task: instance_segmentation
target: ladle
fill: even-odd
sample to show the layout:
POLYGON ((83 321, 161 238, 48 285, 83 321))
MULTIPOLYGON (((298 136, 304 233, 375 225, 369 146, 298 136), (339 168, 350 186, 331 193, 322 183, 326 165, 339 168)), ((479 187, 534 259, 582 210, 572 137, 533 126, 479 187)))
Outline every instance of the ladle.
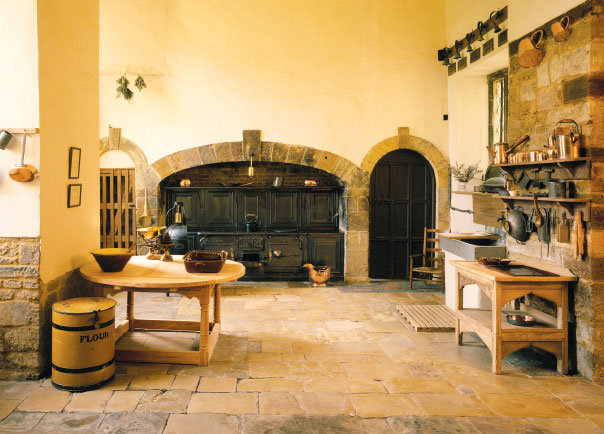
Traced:
POLYGON ((22 149, 21 163, 16 165, 10 169, 9 174, 10 178, 15 181, 20 182, 30 182, 38 178, 39 174, 38 170, 33 166, 28 164, 24 164, 24 157, 26 144, 26 140, 27 134, 24 133, 22 149))
POLYGON ((535 215, 533 216, 533 220, 535 227, 540 228, 543 224, 543 217, 541 213, 540 212, 537 202, 537 196, 535 193, 533 196, 535 215))

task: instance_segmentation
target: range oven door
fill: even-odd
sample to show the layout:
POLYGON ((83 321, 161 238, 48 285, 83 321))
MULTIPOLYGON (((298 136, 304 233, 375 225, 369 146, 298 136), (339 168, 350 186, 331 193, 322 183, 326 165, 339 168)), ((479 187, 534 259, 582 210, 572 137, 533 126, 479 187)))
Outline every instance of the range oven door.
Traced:
POLYGON ((267 243, 267 259, 266 272, 279 272, 286 273, 299 272, 305 260, 305 254, 306 236, 300 234, 293 235, 268 236, 267 243))

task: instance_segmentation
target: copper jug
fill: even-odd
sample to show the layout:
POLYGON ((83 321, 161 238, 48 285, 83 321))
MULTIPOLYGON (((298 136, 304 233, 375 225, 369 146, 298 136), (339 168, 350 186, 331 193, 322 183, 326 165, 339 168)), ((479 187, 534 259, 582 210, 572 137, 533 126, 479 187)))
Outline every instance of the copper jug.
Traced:
POLYGON ((581 133, 578 125, 573 119, 563 119, 558 122, 559 124, 564 123, 572 123, 575 128, 574 132, 571 128, 562 128, 558 127, 555 129, 557 137, 556 138, 558 145, 559 158, 564 159, 575 159, 580 157, 581 151, 580 152, 581 144, 581 133))
POLYGON ((490 149, 488 146, 486 147, 488 151, 493 157, 493 164, 505 164, 509 162, 508 154, 517 147, 531 138, 527 134, 518 139, 510 148, 506 142, 499 142, 494 144, 493 146, 495 150, 490 149))
POLYGON ((521 40, 518 47, 518 62, 521 67, 528 68, 538 65, 544 57, 543 51, 541 49, 544 36, 544 30, 538 30, 529 37, 527 37, 521 40))
POLYGON ((570 22, 569 16, 564 16, 562 19, 551 24, 551 30, 555 40, 558 42, 561 42, 567 40, 570 34, 570 30, 569 26, 570 22))

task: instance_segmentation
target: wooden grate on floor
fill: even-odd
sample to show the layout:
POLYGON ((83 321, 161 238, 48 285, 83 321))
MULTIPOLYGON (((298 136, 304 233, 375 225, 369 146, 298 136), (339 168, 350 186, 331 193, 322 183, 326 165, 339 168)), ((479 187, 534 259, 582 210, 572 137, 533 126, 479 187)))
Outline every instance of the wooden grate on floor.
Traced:
POLYGON ((454 331, 455 327, 455 316, 454 312, 444 305, 397 305, 396 309, 413 328, 417 332, 454 331))

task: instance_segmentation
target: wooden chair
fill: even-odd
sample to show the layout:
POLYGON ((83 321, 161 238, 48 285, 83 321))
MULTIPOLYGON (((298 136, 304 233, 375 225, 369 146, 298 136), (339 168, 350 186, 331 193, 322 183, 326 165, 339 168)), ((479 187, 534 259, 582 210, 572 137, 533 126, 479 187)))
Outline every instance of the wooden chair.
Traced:
POLYGON ((439 282, 441 286, 441 292, 444 293, 444 270, 443 259, 441 256, 442 250, 439 246, 439 241, 437 234, 443 232, 438 229, 432 229, 424 228, 424 234, 423 253, 419 254, 410 255, 410 265, 409 269, 410 283, 410 288, 413 289, 412 285, 414 280, 418 280, 428 282, 439 282), (421 257, 421 266, 416 259, 414 264, 414 258, 419 258, 421 257), (420 277, 414 277, 414 273, 424 275, 420 277), (434 247, 429 247, 430 244, 434 247))

